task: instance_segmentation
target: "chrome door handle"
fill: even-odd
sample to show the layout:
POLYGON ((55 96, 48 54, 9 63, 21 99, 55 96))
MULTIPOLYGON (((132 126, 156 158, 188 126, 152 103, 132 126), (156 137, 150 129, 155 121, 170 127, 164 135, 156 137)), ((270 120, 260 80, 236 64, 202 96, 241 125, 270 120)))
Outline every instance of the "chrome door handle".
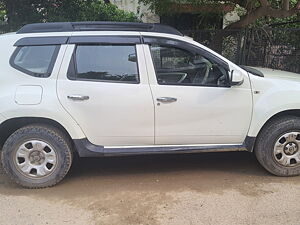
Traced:
POLYGON ((164 103, 170 103, 178 101, 177 100, 177 98, 169 97, 160 97, 156 99, 158 100, 157 101, 164 103))
POLYGON ((70 95, 66 97, 68 98, 68 99, 76 101, 82 101, 90 99, 89 98, 89 96, 75 95, 70 95))

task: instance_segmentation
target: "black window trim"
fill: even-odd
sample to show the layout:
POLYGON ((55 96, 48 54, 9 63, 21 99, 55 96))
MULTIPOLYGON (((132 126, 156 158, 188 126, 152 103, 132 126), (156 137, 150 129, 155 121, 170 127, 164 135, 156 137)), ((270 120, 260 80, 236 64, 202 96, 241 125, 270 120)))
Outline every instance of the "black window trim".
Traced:
POLYGON ((57 45, 66 44, 68 41, 69 37, 67 36, 43 36, 41 37, 28 37, 22 38, 18 40, 14 43, 14 46, 35 46, 52 45, 57 45))
POLYGON ((111 44, 122 45, 129 44, 140 44, 142 43, 141 36, 131 35, 122 36, 112 35, 91 35, 87 36, 87 35, 82 36, 78 36, 74 35, 75 36, 71 36, 68 40, 68 44, 111 44))
POLYGON ((13 68, 21 72, 34 77, 43 78, 49 78, 51 75, 60 49, 61 45, 58 45, 50 44, 48 45, 26 45, 18 46, 15 50, 10 58, 9 63, 13 68), (16 57, 20 50, 24 47, 29 47, 31 46, 55 46, 55 48, 49 65, 48 69, 46 73, 36 73, 28 70, 15 64, 14 61, 16 57))
POLYGON ((87 21, 85 22, 64 22, 40 23, 28 24, 22 27, 17 33, 32 33, 55 32, 63 32, 86 31, 121 31, 152 32, 165 33, 178 35, 183 37, 183 34, 174 28, 166 25, 153 23, 148 23, 126 22, 120 22, 98 21, 87 21))
MULTIPOLYGON (((219 58, 213 54, 204 49, 200 48, 200 47, 180 40, 169 38, 160 37, 148 36, 143 36, 143 43, 148 45, 149 46, 149 50, 151 51, 150 46, 153 44, 162 45, 168 47, 173 47, 194 53, 203 55, 205 57, 215 63, 223 67, 227 72, 226 80, 226 84, 224 86, 214 85, 204 84, 174 83, 170 83, 164 84, 157 82, 158 85, 165 85, 186 86, 190 86, 211 87, 230 88, 230 69, 228 63, 219 58)), ((155 67, 153 57, 151 52, 151 57, 152 63, 155 69, 155 67)), ((156 78, 157 80, 157 75, 156 78)))
POLYGON ((78 46, 85 46, 83 45, 90 46, 94 45, 99 46, 133 46, 135 49, 136 56, 137 54, 136 44, 130 43, 124 43, 116 44, 112 43, 86 42, 82 42, 84 43, 75 44, 75 45, 67 71, 67 77, 69 80, 76 81, 98 82, 111 83, 133 84, 140 84, 140 75, 138 57, 136 57, 137 75, 137 81, 126 81, 110 80, 90 79, 78 78, 77 75, 76 56, 76 51, 78 46))

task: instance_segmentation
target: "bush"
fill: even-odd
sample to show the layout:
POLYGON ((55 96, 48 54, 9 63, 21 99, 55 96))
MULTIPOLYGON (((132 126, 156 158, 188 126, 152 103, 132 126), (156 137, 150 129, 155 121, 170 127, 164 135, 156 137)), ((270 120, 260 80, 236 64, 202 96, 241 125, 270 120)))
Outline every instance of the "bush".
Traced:
POLYGON ((76 21, 112 21, 135 22, 139 21, 137 17, 134 13, 125 11, 120 9, 115 5, 108 3, 106 3, 102 0, 54 0, 51 1, 47 0, 25 0, 12 7, 16 10, 14 12, 6 10, 6 15, 0 16, 4 18, 4 17, 8 18, 11 25, 15 24, 19 25, 36 22, 53 22, 76 21))
POLYGON ((135 14, 131 12, 127 12, 123 10, 117 9, 119 8, 115 5, 111 4, 107 4, 101 1, 96 1, 98 2, 92 2, 91 5, 83 10, 82 15, 80 19, 82 21, 110 21, 131 22, 137 22, 139 21, 135 14))

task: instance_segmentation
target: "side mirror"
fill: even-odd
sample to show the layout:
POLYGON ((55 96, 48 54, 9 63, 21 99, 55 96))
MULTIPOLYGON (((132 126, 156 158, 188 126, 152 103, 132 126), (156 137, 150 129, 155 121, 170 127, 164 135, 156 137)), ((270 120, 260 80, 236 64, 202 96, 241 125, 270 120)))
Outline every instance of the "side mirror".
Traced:
POLYGON ((231 71, 230 81, 230 85, 233 86, 237 86, 241 85, 244 81, 244 75, 242 74, 243 73, 237 70, 236 71, 234 70, 231 71))

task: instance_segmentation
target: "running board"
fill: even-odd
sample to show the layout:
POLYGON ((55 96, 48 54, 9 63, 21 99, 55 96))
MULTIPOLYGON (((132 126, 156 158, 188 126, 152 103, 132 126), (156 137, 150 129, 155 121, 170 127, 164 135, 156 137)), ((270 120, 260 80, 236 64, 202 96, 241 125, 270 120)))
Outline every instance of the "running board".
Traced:
POLYGON ((189 153, 212 152, 242 151, 250 151, 245 144, 239 145, 185 145, 187 146, 182 145, 174 146, 176 145, 156 146, 148 146, 136 147, 132 146, 128 147, 106 147, 102 146, 94 145, 88 141, 85 137, 84 139, 75 139, 74 142, 78 153, 80 157, 96 157, 117 156, 138 155, 161 154, 166 154, 189 153))

